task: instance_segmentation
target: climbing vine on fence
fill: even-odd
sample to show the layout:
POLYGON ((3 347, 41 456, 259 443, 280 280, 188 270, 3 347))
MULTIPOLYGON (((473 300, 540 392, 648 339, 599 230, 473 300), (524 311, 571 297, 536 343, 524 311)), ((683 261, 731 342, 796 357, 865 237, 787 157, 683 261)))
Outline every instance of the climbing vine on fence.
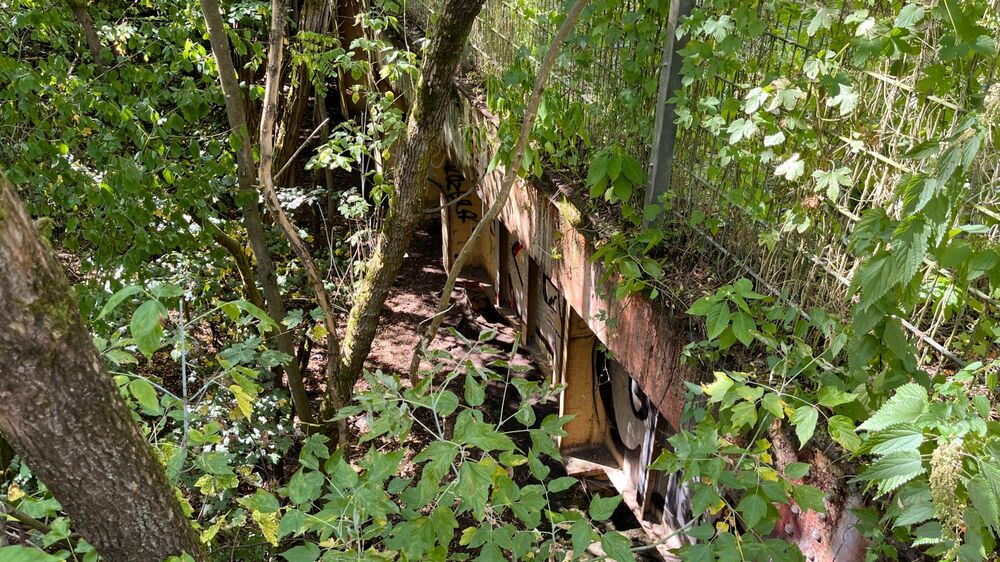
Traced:
MULTIPOLYGON (((664 199, 643 207, 636 198, 647 185, 645 161, 652 132, 621 121, 627 139, 596 135, 585 102, 603 102, 602 80, 574 63, 661 52, 662 36, 637 33, 645 21, 665 22, 667 2, 612 8, 598 3, 579 32, 575 54, 562 69, 563 85, 551 94, 575 109, 539 121, 536 160, 522 170, 529 175, 548 169, 578 178, 593 198, 620 209, 620 229, 602 235, 598 256, 615 278, 619 298, 638 291, 656 299, 669 293, 670 246, 682 238, 712 270, 732 272, 687 311, 705 322, 704 339, 688 346, 689 363, 716 371, 713 383, 689 384, 684 429, 669 440, 673 447, 654 466, 683 473, 694 494, 694 513, 708 518, 690 533, 704 541, 681 554, 690 559, 781 554, 770 539, 783 502, 823 512, 834 490, 811 488, 808 467, 779 460, 772 447, 789 439, 797 449, 825 451, 845 466, 847 484, 835 492, 858 499, 856 515, 872 545, 870 557, 898 558, 911 548, 944 559, 979 560, 995 550, 1000 529, 1000 445, 996 392, 1000 338, 1000 156, 1000 81, 997 52, 1000 25, 995 1, 880 2, 863 5, 785 1, 751 3, 716 0, 696 3, 680 24, 681 86, 671 100, 678 129, 671 184, 664 199)), ((487 97, 500 117, 514 115, 533 63, 522 55, 487 97)), ((645 116, 655 108, 638 96, 650 78, 620 74, 615 102, 645 116)), ((501 140, 511 136, 501 124, 501 140)))

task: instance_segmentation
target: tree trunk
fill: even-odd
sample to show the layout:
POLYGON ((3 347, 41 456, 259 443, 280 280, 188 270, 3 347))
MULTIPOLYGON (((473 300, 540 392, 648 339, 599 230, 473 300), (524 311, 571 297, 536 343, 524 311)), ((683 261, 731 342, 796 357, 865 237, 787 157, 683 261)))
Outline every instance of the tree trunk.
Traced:
POLYGON ((353 387, 360 375, 366 358, 370 351, 378 323, 380 312, 398 271, 413 234, 423 214, 422 197, 427 186, 430 148, 439 137, 453 92, 454 76, 472 26, 482 7, 483 0, 445 0, 435 27, 430 32, 430 44, 423 59, 414 102, 408 119, 406 136, 394 170, 394 189, 389 198, 389 207, 376 248, 367 265, 366 273, 349 316, 344 338, 337 386, 334 404, 346 402, 351 396, 353 387))
MULTIPOLYGON (((290 72, 298 79, 291 86, 279 124, 275 150, 275 169, 282 169, 293 156, 297 148, 308 101, 314 89, 311 80, 310 72, 303 63, 290 72)), ((298 19, 298 32, 323 34, 328 33, 331 19, 328 0, 305 0, 298 19)), ((294 165, 289 168, 289 181, 283 185, 294 185, 295 169, 294 165)), ((298 39, 295 37, 290 37, 290 42, 298 39)))
POLYGON ((103 67, 103 63, 101 55, 102 47, 95 25, 89 13, 88 4, 88 0, 69 0, 69 4, 76 19, 83 31, 90 51, 95 63, 99 67, 103 67))
MULTIPOLYGON (((230 52, 230 47, 217 0, 200 0, 209 33, 212 48, 219 70, 229 124, 239 139, 237 158, 238 181, 243 205, 244 220, 253 252, 257 262, 257 273, 263 289, 269 315, 279 324, 286 315, 274 268, 265 237, 256 188, 256 168, 251 150, 249 131, 240 88, 230 52)), ((293 359, 285 368, 296 412, 302 423, 311 424, 313 419, 301 374, 295 361, 295 347, 290 333, 281 330, 276 338, 280 351, 293 359)))
POLYGON ((365 0, 337 0, 336 5, 337 29, 342 46, 345 50, 353 53, 354 60, 367 59, 372 65, 369 75, 360 79, 356 79, 348 72, 340 72, 338 89, 341 100, 341 107, 345 118, 353 118, 364 113, 367 106, 367 96, 365 91, 373 85, 369 83, 369 78, 375 75, 375 62, 365 49, 352 49, 351 45, 356 40, 364 37, 364 30, 357 17, 366 10, 367 6, 365 0), (359 84, 363 87, 361 96, 355 102, 350 91, 359 84))
POLYGON ((37 476, 47 485, 72 520, 75 528, 109 561, 150 561, 185 552, 200 557, 200 543, 183 512, 163 468, 139 430, 102 362, 80 317, 71 287, 48 245, 39 238, 23 206, 4 176, 0 175, 0 358, 0 429, 37 476))

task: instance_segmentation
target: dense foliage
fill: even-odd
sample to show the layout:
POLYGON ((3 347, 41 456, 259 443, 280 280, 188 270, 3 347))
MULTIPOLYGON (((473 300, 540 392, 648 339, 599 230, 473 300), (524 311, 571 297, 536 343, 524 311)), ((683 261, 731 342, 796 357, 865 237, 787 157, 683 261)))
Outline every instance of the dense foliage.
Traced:
MULTIPOLYGON (((795 544, 775 538, 784 505, 819 512, 850 509, 869 544, 868 559, 991 560, 1000 541, 1000 265, 998 5, 989 0, 848 3, 704 1, 680 20, 681 86, 670 100, 679 131, 671 184, 660 201, 643 205, 655 118, 668 1, 596 0, 570 39, 546 92, 520 172, 527 177, 555 172, 581 187, 577 201, 594 217, 600 258, 621 299, 630 295, 682 304, 702 334, 684 350, 688 365, 711 376, 688 383, 683 425, 652 468, 680 474, 691 495, 694 520, 680 531, 699 541, 678 551, 687 560, 798 559, 795 544), (677 280, 678 270, 713 271, 695 291, 677 280), (818 458, 833 462, 835 479, 817 473, 818 458)), ((103 2, 91 6, 102 48, 93 54, 71 10, 34 0, 0 0, 0 162, 69 266, 97 345, 176 486, 211 558, 311 560, 577 559, 596 541, 613 560, 632 560, 628 539, 593 524, 609 517, 620 499, 593 496, 586 515, 553 501, 577 482, 554 474, 559 452, 553 441, 566 419, 536 416, 535 406, 561 389, 523 378, 504 360, 485 367, 443 353, 414 389, 387 372, 368 373, 357 400, 338 415, 362 421, 358 456, 296 426, 279 368, 309 360, 276 351, 276 333, 293 333, 306 351, 330 337, 303 268, 276 227, 266 229, 281 286, 292 305, 285 318, 273 318, 244 292, 239 256, 247 260, 236 171, 239 140, 227 124, 216 64, 197 2, 103 2), (490 382, 512 398, 507 410, 484 412, 484 390, 490 382)), ((405 50, 385 37, 400 30, 401 5, 374 1, 359 19, 370 32, 346 46, 336 37, 302 31, 289 39, 289 84, 311 83, 317 99, 340 96, 329 127, 315 119, 321 140, 280 195, 323 270, 336 307, 350 307, 393 188, 382 166, 405 131, 405 114, 387 83, 416 77, 420 41, 405 50), (363 119, 349 119, 349 103, 367 105, 363 119)), ((477 59, 489 109, 499 117, 497 163, 509 163, 539 59, 564 10, 531 1, 517 3, 525 23, 505 36, 507 59, 477 59)), ((29 468, 16 461, 3 472, 7 506, 39 522, 22 544, 0 552, 22 560, 97 559, 29 468)), ((255 110, 264 92, 268 3, 242 0, 225 5, 226 25, 249 106, 255 110)))

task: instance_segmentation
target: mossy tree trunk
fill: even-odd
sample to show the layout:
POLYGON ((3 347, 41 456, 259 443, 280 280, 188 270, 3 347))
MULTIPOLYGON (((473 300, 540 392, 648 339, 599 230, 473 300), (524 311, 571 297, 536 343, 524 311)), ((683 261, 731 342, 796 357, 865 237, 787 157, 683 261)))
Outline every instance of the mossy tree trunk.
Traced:
POLYGON ((430 149, 438 141, 453 94, 454 76, 473 24, 482 7, 483 0, 444 0, 440 6, 440 15, 429 33, 430 43, 423 57, 414 101, 408 118, 406 135, 394 169, 394 188, 388 199, 388 209, 375 250, 366 267, 366 273, 349 315, 341 352, 341 364, 336 382, 327 398, 330 406, 343 405, 350 399, 354 385, 361 373, 374 338, 381 310, 408 248, 413 234, 423 215, 422 200, 427 187, 430 149))
POLYGON ((0 430, 36 475, 45 483, 73 521, 73 527, 109 561, 150 561, 185 552, 201 557, 200 543, 166 477, 164 469, 139 430, 110 375, 106 371, 79 313, 73 292, 51 249, 38 235, 23 206, 6 178, 0 173, 0 358, 0 430))

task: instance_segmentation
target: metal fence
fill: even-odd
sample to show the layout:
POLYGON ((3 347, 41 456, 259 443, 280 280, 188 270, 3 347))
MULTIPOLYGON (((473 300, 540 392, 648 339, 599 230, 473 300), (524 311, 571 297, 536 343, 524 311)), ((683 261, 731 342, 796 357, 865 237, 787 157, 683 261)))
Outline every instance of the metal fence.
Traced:
MULTIPOLYGON (((916 143, 952 131, 961 121, 966 100, 945 98, 920 92, 917 86, 924 68, 935 63, 938 29, 925 26, 924 49, 889 62, 882 57, 846 70, 859 95, 858 107, 847 117, 818 103, 817 149, 833 166, 850 168, 855 189, 845 190, 835 201, 819 203, 809 183, 784 182, 774 175, 774 164, 751 166, 720 163, 719 154, 729 146, 727 138, 701 127, 678 130, 671 168, 671 185, 680 224, 697 212, 722 223, 716 237, 702 227, 692 227, 717 250, 715 267, 742 272, 805 310, 815 307, 846 315, 850 308, 848 285, 861 261, 849 252, 846 239, 864 210, 880 206, 894 212, 893 187, 908 170, 904 153, 916 143), (780 221, 752 211, 756 208, 787 210, 822 204, 809 215, 814 224, 802 231, 780 231, 780 221)), ((657 110, 657 92, 625 79, 627 65, 642 65, 645 79, 656 80, 661 67, 661 52, 639 56, 627 42, 601 41, 571 48, 589 50, 591 65, 570 65, 561 69, 560 92, 587 107, 585 125, 596 149, 617 142, 642 162, 649 162, 652 123, 657 110), (623 95, 639 95, 638 110, 627 116, 617 112, 623 95)), ((789 15, 768 20, 765 33, 743 39, 742 59, 727 74, 695 82, 684 89, 688 97, 743 98, 749 88, 766 85, 774 76, 801 76, 805 63, 826 46, 806 31, 808 17, 789 15)), ((471 36, 474 63, 487 75, 498 75, 514 61, 519 48, 543 48, 554 33, 559 0, 488 0, 471 36)), ((946 354, 950 340, 969 325, 958 320, 974 318, 974 309, 952 310, 952 288, 936 289, 950 274, 929 263, 925 279, 928 300, 914 311, 906 327, 931 347, 946 354)), ((964 222, 991 225, 985 237, 995 243, 1000 237, 1000 155, 992 145, 982 147, 969 199, 979 202, 966 210, 964 222)), ((409 0, 410 12, 427 24, 433 9, 434 0, 409 0)), ((997 301, 974 286, 968 292, 976 306, 997 307, 997 301)), ((640 4, 634 0, 619 3, 618 23, 626 22, 640 4)), ((829 6, 834 27, 845 25, 843 14, 829 6)), ((886 1, 868 7, 874 14, 894 8, 886 1)), ((974 61, 992 66, 990 80, 997 80, 996 59, 974 61)), ((656 28, 666 27, 665 15, 656 28)))

